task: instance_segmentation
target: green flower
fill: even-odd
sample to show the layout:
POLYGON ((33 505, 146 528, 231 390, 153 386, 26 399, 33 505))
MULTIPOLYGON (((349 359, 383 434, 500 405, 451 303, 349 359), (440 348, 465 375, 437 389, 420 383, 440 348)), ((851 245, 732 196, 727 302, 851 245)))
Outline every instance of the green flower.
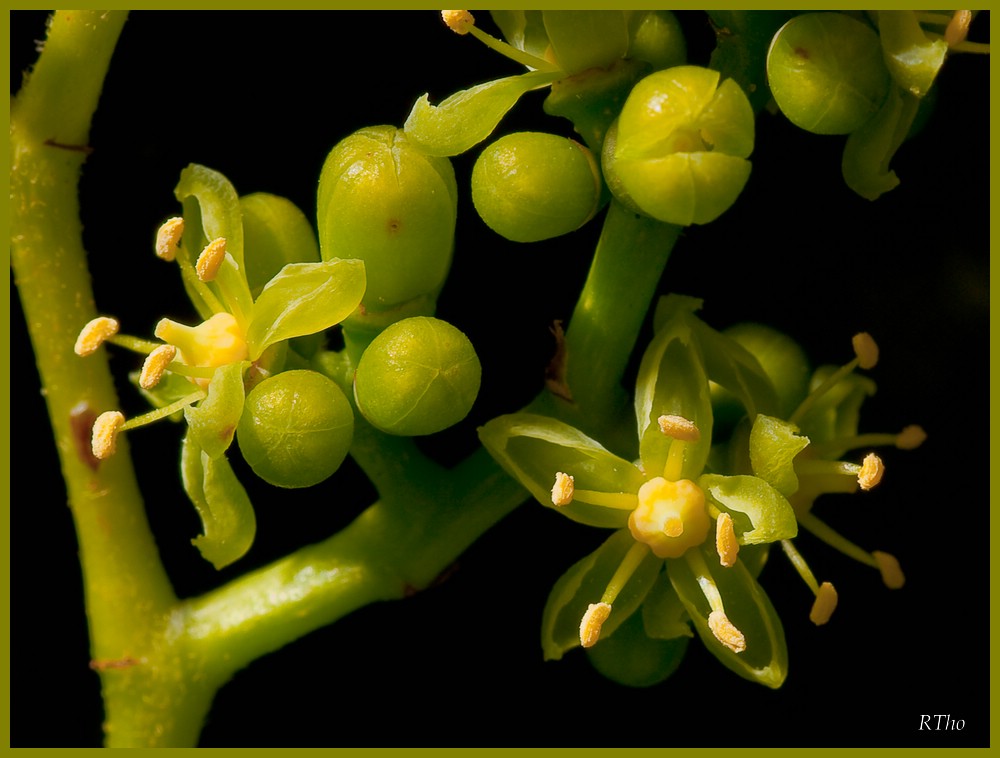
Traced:
MULTIPOLYGON (((694 317, 700 301, 672 296, 660 311, 661 325, 641 361, 635 401, 639 460, 632 462, 560 420, 521 412, 492 420, 480 430, 481 440, 497 461, 543 504, 580 523, 615 530, 602 546, 563 575, 551 593, 543 618, 543 649, 547 659, 557 659, 577 645, 589 648, 614 640, 613 633, 638 613, 646 642, 680 641, 691 634, 688 618, 707 647, 721 662, 745 678, 773 687, 781 686, 787 671, 787 652, 780 620, 756 578, 766 544, 796 536, 796 518, 787 497, 761 476, 721 472, 711 461, 713 417, 710 379, 739 397, 751 419, 776 407, 775 392, 761 366, 747 351, 694 317)), ((617 678, 650 683, 666 677, 676 665, 676 657, 653 655, 648 663, 660 671, 632 671, 617 678)), ((615 662, 604 660, 598 667, 614 676, 615 662)))
MULTIPOLYGON (((908 450, 918 447, 927 438, 924 430, 914 424, 897 433, 859 433, 860 409, 865 398, 875 393, 876 386, 870 378, 856 374, 855 369, 872 369, 878 361, 878 348, 869 334, 861 333, 853 338, 855 358, 841 367, 823 366, 814 372, 808 391, 786 420, 761 414, 756 417, 748 436, 749 463, 753 472, 787 497, 801 527, 840 552, 880 572, 884 583, 891 589, 902 588, 905 579, 897 559, 889 552, 864 550, 834 530, 812 512, 816 500, 823 494, 845 494, 870 490, 881 482, 885 469, 882 458, 869 451, 860 462, 841 460, 850 450, 887 446, 908 450)), ((837 604, 837 592, 831 582, 819 582, 790 539, 781 542, 784 552, 815 596, 809 619, 818 625, 828 621, 837 604)))
POLYGON ((158 342, 118 334, 118 321, 102 316, 85 326, 75 348, 80 356, 92 354, 105 340, 148 356, 134 380, 157 409, 127 421, 119 411, 106 411, 95 420, 93 435, 94 463, 115 453, 118 434, 166 417, 183 416, 188 426, 182 449, 182 472, 185 488, 202 517, 205 534, 194 541, 205 557, 219 568, 241 557, 251 545, 255 530, 254 510, 225 457, 244 411, 246 393, 260 381, 287 368, 303 368, 311 343, 301 340, 338 324, 358 307, 366 285, 364 264, 356 260, 336 259, 320 262, 315 236, 303 214, 288 201, 267 194, 240 198, 225 176, 203 166, 193 164, 183 171, 175 193, 184 206, 184 216, 168 220, 158 231, 155 248, 159 258, 178 263, 185 288, 202 321, 192 327, 164 317, 154 329, 158 342), (267 283, 251 287, 251 281, 267 283))

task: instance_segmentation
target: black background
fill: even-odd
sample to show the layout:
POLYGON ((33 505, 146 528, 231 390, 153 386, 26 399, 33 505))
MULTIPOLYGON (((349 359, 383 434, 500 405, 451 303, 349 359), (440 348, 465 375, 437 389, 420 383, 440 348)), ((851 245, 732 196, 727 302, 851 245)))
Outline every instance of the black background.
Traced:
MULTIPOLYGON (((850 193, 839 176, 843 138, 811 136, 768 114, 760 115, 752 176, 739 202, 714 224, 688 229, 675 249, 660 288, 706 298, 703 318, 720 328, 741 320, 760 320, 787 330, 821 363, 849 359, 851 334, 867 329, 882 347, 882 360, 871 374, 880 387, 862 417, 862 431, 893 431, 920 422, 931 437, 917 452, 886 451, 887 475, 881 487, 861 497, 821 500, 817 513, 861 545, 895 553, 907 574, 907 587, 891 593, 873 573, 806 535, 797 543, 820 579, 834 580, 842 601, 830 624, 816 629, 806 619, 812 596, 778 552, 761 578, 785 623, 791 662, 786 686, 774 692, 733 677, 695 642, 676 676, 652 690, 632 690, 607 683, 577 654, 543 664, 538 640, 541 609, 553 581, 604 537, 530 503, 518 509, 466 552, 447 581, 405 601, 369 607, 250 666, 218 693, 201 745, 601 746, 984 746, 989 744, 989 491, 988 487, 989 65, 985 57, 955 56, 940 75, 938 108, 924 131, 901 149, 894 163, 903 185, 872 204, 850 193), (962 732, 918 732, 920 714, 947 714, 966 723, 962 732)), ((264 190, 287 196, 313 216, 317 177, 327 150, 362 125, 401 124, 417 96, 429 91, 432 102, 470 84, 518 71, 515 65, 446 30, 432 11, 409 13, 134 12, 125 26, 93 127, 81 189, 86 245, 91 254, 98 310, 125 317, 124 331, 147 336, 160 316, 192 318, 179 282, 150 252, 157 223, 177 211, 171 190, 186 163, 201 162, 225 173, 241 194, 264 190)), ((102 716, 97 675, 90 669, 75 539, 16 294, 11 286, 12 438, 34 441, 11 446, 11 739, 14 746, 97 745, 102 716)), ((483 390, 468 420, 433 444, 438 455, 455 458, 476 444, 474 427, 497 414, 514 410, 537 393, 552 346, 548 325, 569 317, 599 229, 597 222, 558 241, 520 245, 499 240, 475 215, 466 191, 460 202, 455 264, 437 311, 471 336, 484 364, 483 390)), ((189 544, 200 527, 174 473, 180 428, 164 422, 133 436, 132 450, 161 552, 179 595, 191 595, 327 535, 350 521, 374 494, 351 466, 315 492, 254 491, 260 537, 248 557, 220 575, 189 544)), ((44 13, 11 12, 11 92, 44 34, 44 13)), ((542 94, 532 93, 499 128, 569 132, 567 123, 541 113, 542 94)), ((703 13, 680 13, 689 35, 691 62, 706 64, 713 38, 703 13)), ((144 409, 125 377, 133 356, 111 351, 126 413, 144 409)), ((460 187, 466 186, 477 148, 455 161, 460 187)), ((984 17, 973 27, 982 40, 989 22, 984 17)))

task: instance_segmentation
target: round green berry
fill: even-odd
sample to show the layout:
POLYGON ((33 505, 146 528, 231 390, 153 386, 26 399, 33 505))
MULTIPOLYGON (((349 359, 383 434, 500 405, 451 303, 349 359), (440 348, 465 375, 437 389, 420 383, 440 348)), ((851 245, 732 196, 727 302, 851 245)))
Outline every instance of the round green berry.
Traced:
POLYGON ((890 75, 883 58, 882 47, 877 33, 866 24, 841 12, 804 13, 791 19, 778 31, 771 43, 767 57, 768 82, 775 102, 789 120, 801 128, 817 134, 847 134, 856 130, 873 117, 887 96, 890 84, 890 75))
POLYGON ((358 364, 354 380, 354 393, 359 411, 372 425, 387 433, 410 436, 425 435, 440 431, 462 420, 472 408, 480 386, 481 366, 473 346, 464 333, 441 319, 420 316, 404 319, 389 326, 367 347, 358 364))
POLYGON ((354 417, 350 402, 335 382, 312 370, 293 370, 280 373, 261 381, 247 395, 242 415, 237 427, 237 440, 244 458, 258 476, 276 486, 289 488, 308 487, 323 481, 337 470, 347 455, 353 436, 354 417))
POLYGON ((596 161, 589 149, 570 139, 551 134, 535 132, 521 132, 504 136, 486 148, 477 160, 472 173, 472 199, 478 213, 489 227, 505 238, 519 242, 534 242, 566 234, 580 227, 594 215, 600 202, 601 181, 596 161))

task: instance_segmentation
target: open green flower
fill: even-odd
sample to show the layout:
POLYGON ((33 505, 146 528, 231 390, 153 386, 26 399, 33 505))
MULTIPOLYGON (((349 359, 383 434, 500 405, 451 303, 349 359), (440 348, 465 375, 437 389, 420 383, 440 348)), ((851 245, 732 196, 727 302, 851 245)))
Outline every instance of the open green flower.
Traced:
POLYGON ((225 457, 244 411, 246 393, 261 380, 285 369, 305 366, 304 357, 289 348, 289 341, 317 334, 341 322, 357 308, 365 291, 365 265, 358 260, 336 259, 320 262, 315 236, 304 216, 286 200, 263 194, 241 199, 224 175, 194 163, 183 171, 175 193, 184 206, 184 216, 166 221, 157 234, 156 253, 160 258, 178 263, 186 290, 202 321, 193 327, 164 318, 154 328, 158 342, 118 334, 118 321, 102 316, 85 326, 75 347, 78 355, 90 355, 106 341, 147 355, 136 382, 157 409, 127 421, 121 411, 106 411, 94 421, 93 453, 97 461, 114 454, 118 434, 182 412, 188 426, 183 445, 182 472, 185 488, 200 513, 206 533, 194 541, 205 557, 219 568, 243 556, 254 538, 255 520, 251 504, 225 457), (249 283, 266 280, 262 288, 249 283))
MULTIPOLYGON (((781 623, 755 576, 760 570, 761 551, 752 548, 796 536, 796 517, 785 495, 760 476, 727 473, 710 466, 713 418, 710 379, 739 397, 751 419, 776 405, 774 390, 757 361, 738 344, 707 326, 693 314, 701 302, 677 296, 666 299, 660 328, 645 353, 639 371, 635 403, 639 461, 627 460, 578 430, 556 419, 521 412, 492 420, 480 430, 481 440, 497 461, 541 502, 577 522, 616 530, 598 550, 572 567, 556 584, 543 615, 543 647, 546 658, 557 659, 577 644, 589 648, 608 637, 638 612, 646 638, 673 641, 691 635, 686 616, 710 651, 737 674, 772 687, 779 687, 786 676, 787 654, 781 623)), ((642 672, 641 680, 651 683, 668 675, 677 662, 652 656, 649 664, 662 670, 642 672)))

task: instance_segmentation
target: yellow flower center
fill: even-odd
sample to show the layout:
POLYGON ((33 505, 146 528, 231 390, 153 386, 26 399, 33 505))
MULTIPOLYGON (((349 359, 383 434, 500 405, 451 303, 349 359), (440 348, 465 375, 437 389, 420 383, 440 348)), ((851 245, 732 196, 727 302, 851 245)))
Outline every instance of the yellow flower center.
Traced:
POLYGON ((248 357, 248 348, 245 336, 236 320, 230 313, 218 313, 195 327, 190 327, 165 318, 157 324, 154 334, 165 342, 178 348, 180 361, 189 366, 210 367, 217 367, 244 360, 248 357))
POLYGON ((628 525, 634 539, 649 545, 656 556, 662 558, 678 558, 690 548, 699 545, 705 541, 711 525, 702 489, 691 480, 670 481, 662 477, 655 477, 642 484, 638 493, 638 505, 629 517, 628 525))

